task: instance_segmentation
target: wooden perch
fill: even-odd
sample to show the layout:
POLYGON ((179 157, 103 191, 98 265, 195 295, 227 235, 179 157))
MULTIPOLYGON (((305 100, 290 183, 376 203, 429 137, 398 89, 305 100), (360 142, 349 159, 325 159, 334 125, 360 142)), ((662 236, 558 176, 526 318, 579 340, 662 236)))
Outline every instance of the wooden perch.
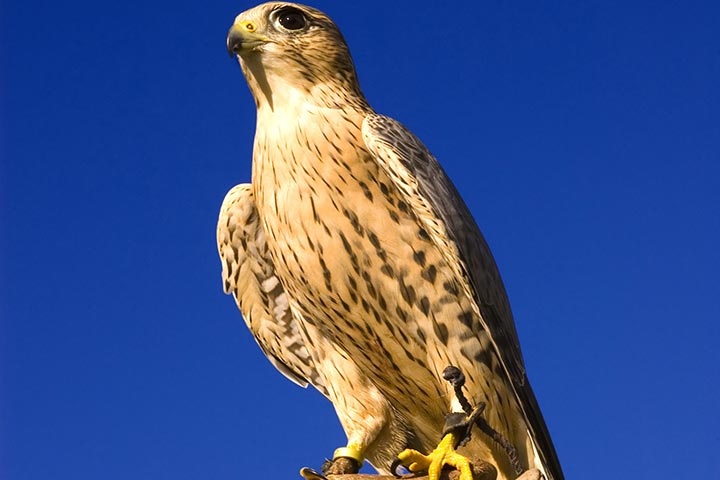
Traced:
MULTIPOLYGON (((343 475, 329 475, 328 480, 398 480, 398 478, 391 475, 352 474, 347 474, 343 475)), ((484 470, 473 467, 473 480, 496 480, 496 474, 495 469, 490 465, 490 470, 484 470)), ((533 469, 525 472, 515 480, 540 480, 544 478, 541 474, 539 470, 533 469)), ((460 477, 460 472, 456 470, 444 470, 440 477, 440 480, 456 480, 460 477)), ((421 476, 408 475, 399 477, 399 480, 428 480, 429 476, 425 475, 421 476)))
MULTIPOLYGON (((425 475, 419 476, 411 474, 400 477, 399 478, 392 475, 349 474, 342 475, 327 475, 328 480, 419 480, 428 480, 429 476, 425 475)), ((473 480, 495 480, 497 475, 494 467, 488 463, 482 462, 472 466, 473 474, 473 480)), ((440 480, 458 480, 460 476, 460 472, 455 469, 449 469, 445 468, 440 475, 440 480)))
MULTIPOLYGON (((417 475, 411 474, 400 477, 396 477, 392 475, 385 475, 363 474, 358 473, 354 474, 330 474, 325 477, 329 480, 424 480, 428 480, 428 475, 417 475)), ((496 480, 497 476, 497 472, 493 465, 482 461, 472 461, 473 480, 496 480)), ((519 480, 539 480, 544 479, 538 469, 533 469, 525 472, 516 479, 519 480)), ((441 473, 440 480, 458 480, 460 473, 458 470, 445 468, 441 473)))

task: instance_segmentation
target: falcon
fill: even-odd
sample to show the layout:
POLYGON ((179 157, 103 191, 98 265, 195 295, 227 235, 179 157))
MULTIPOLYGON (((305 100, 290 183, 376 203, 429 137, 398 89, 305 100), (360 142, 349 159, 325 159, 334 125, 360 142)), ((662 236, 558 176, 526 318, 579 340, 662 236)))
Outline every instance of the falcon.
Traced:
POLYGON ((335 451, 333 460, 350 459, 354 470, 365 460, 386 474, 397 457, 412 470, 428 470, 434 480, 445 464, 461 469, 463 480, 471 480, 466 458, 478 458, 493 464, 501 480, 515 478, 523 471, 536 468, 549 480, 564 478, 550 436, 527 378, 508 299, 493 257, 471 214, 447 175, 422 142, 399 122, 374 112, 361 92, 349 50, 337 26, 323 13, 307 6, 276 2, 263 4, 237 15, 227 36, 227 48, 238 60, 257 107, 251 183, 232 187, 222 204, 217 233, 225 292, 233 295, 246 323, 266 356, 284 375, 302 386, 312 385, 331 401, 347 436, 347 444, 335 451), (444 431, 446 414, 465 410, 453 386, 443 380, 443 370, 452 364, 466 377, 464 391, 472 405, 483 405, 482 419, 498 437, 476 427, 467 443, 455 433, 444 431))

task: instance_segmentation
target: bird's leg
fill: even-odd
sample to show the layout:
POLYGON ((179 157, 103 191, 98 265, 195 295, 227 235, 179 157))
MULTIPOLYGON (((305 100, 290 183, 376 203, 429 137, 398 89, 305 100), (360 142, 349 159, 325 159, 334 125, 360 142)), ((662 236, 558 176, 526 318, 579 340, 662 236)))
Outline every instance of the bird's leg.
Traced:
POLYGON ((322 474, 306 467, 300 470, 300 474, 307 480, 321 480, 326 479, 325 475, 336 475, 353 474, 358 472, 364 461, 363 448, 357 440, 353 440, 353 437, 349 437, 347 446, 336 449, 332 459, 326 460, 321 467, 322 474))
POLYGON ((347 397, 341 401, 335 402, 335 406, 348 439, 346 446, 335 449, 332 460, 327 460, 321 468, 325 475, 357 473, 364 462, 366 449, 377 437, 385 425, 387 420, 386 405, 382 397, 374 395, 372 391, 366 391, 363 397, 364 402, 360 399, 353 396, 347 397), (368 409, 370 413, 364 412, 361 408, 368 409))
MULTIPOLYGON (((343 397, 334 394, 340 380, 329 388, 329 393, 347 436, 347 442, 345 446, 335 450, 332 459, 325 462, 322 467, 323 474, 342 474, 357 473, 362 465, 368 445, 373 443, 385 425, 388 417, 386 401, 372 386, 366 386, 362 391, 362 395, 347 395, 343 397)), ((349 385, 338 391, 356 391, 349 385)), ((356 377, 356 381, 361 382, 360 378, 356 377)))
MULTIPOLYGON (((464 456, 457 453, 456 448, 467 443, 470 439, 473 425, 478 424, 483 431, 493 437, 496 441, 503 440, 510 448, 515 449, 501 435, 490 427, 481 415, 485 408, 485 404, 480 402, 474 409, 462 391, 465 379, 461 371, 455 367, 449 366, 443 371, 443 377, 453 386, 456 398, 465 412, 452 412, 446 416, 442 440, 432 453, 425 455, 413 449, 406 449, 398 455, 398 460, 412 472, 427 471, 429 480, 438 480, 442 468, 446 465, 454 467, 460 471, 459 480, 473 480, 472 472, 469 460, 464 456)), ((505 448, 512 460, 511 453, 504 444, 500 442, 505 448)))
MULTIPOLYGON (((465 382, 465 377, 457 367, 449 366, 443 371, 443 378, 453 386, 456 397, 462 406, 464 411, 468 414, 468 425, 466 435, 462 443, 463 444, 470 440, 472 426, 475 424, 487 435, 499 444, 503 449, 507 455, 510 462, 517 475, 521 474, 524 470, 520 464, 517 451, 513 444, 501 434, 490 426, 484 418, 480 415, 485 406, 484 403, 479 404, 477 408, 473 412, 471 405, 462 392, 462 388, 465 382)), ((447 422, 445 428, 448 429, 447 422)))
POLYGON ((379 436, 390 431, 387 426, 393 416, 391 407, 387 399, 367 377, 346 353, 327 347, 323 352, 324 356, 315 362, 322 363, 322 368, 318 367, 327 377, 323 382, 327 387, 327 395, 333 404, 347 437, 346 445, 335 450, 332 459, 325 462, 322 467, 324 475, 357 473, 362 465, 371 445, 376 444, 379 436))

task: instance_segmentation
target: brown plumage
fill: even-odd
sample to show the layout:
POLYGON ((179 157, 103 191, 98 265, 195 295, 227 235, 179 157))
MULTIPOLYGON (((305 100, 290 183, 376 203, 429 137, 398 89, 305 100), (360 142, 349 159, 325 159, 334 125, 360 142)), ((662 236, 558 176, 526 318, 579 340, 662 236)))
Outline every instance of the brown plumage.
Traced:
MULTIPOLYGON (((384 472, 403 448, 430 451, 440 439, 446 412, 461 410, 450 386, 441 379, 447 365, 457 365, 467 376, 467 392, 473 403, 486 402, 485 419, 517 447, 522 467, 542 469, 548 479, 562 479, 562 472, 527 378, 507 297, 491 253, 465 204, 433 156, 411 132, 394 120, 375 114, 361 93, 349 52, 340 31, 326 15, 309 7, 285 3, 266 3, 238 15, 228 37, 228 48, 237 55, 257 105, 252 185, 237 185, 224 200, 218 225, 218 240, 226 292, 232 294, 263 351, 282 372, 299 384, 313 384, 332 401, 348 437, 348 448, 384 472)), ((464 451, 488 460, 498 468, 500 478, 515 478, 505 451, 478 430, 464 451)))

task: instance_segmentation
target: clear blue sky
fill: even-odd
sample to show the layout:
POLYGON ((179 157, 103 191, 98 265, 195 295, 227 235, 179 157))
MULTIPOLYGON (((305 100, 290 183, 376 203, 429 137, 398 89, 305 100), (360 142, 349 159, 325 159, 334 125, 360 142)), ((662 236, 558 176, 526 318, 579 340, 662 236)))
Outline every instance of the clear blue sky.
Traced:
MULTIPOLYGON (((223 295, 214 234, 218 206, 231 185, 249 180, 255 109, 239 68, 225 53, 225 34, 235 15, 254 4, 216 1, 90 2, 2 1, 0 19, 0 478, 10 480, 239 479, 261 471, 259 478, 292 479, 301 465, 316 466, 345 440, 328 401, 285 380, 261 355, 230 298, 223 295)), ((316 1, 340 26, 349 42, 365 93, 375 108, 404 122, 426 142, 456 182, 492 246, 509 291, 529 372, 568 478, 720 478, 720 281, 720 3, 713 1, 446 2, 386 1, 361 2, 316 1)))

